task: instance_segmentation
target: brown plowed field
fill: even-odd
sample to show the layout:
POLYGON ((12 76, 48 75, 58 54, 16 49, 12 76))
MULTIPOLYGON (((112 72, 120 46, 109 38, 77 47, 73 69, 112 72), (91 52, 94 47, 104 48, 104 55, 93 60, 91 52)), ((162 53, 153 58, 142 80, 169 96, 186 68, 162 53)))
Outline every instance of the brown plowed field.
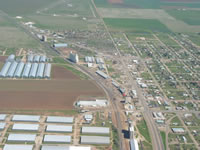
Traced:
POLYGON ((109 3, 114 4, 122 4, 123 2, 123 0, 108 0, 109 3))
POLYGON ((5 60, 9 57, 7 56, 0 56, 0 62, 5 62, 5 60))
POLYGON ((70 109, 74 108, 73 105, 77 98, 81 96, 86 97, 100 97, 104 96, 104 92, 98 87, 97 87, 95 83, 89 80, 81 80, 76 76, 72 76, 73 74, 69 71, 65 69, 63 71, 61 67, 54 66, 53 69, 59 71, 53 75, 58 78, 50 80, 0 80, 0 109, 6 109, 10 110, 14 109, 19 110, 59 110, 70 109), (61 69, 66 78, 58 74, 62 74, 61 69))

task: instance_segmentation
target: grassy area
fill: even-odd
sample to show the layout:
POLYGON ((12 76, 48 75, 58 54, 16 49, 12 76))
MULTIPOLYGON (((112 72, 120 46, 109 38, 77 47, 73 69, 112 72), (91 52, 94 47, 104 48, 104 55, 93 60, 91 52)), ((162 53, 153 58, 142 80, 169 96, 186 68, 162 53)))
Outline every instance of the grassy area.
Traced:
POLYGON ((115 150, 119 150, 120 149, 119 144, 119 139, 118 135, 117 128, 115 128, 112 124, 112 128, 113 140, 113 144, 112 149, 115 150))
POLYGON ((145 138, 147 142, 151 143, 151 139, 147 125, 145 120, 144 119, 142 120, 141 121, 137 123, 137 127, 141 135, 145 138))
POLYGON ((160 132, 164 146, 165 150, 167 149, 166 144, 166 133, 164 131, 160 131, 160 132))
POLYGON ((176 9, 172 10, 167 10, 167 13, 172 16, 179 20, 181 20, 190 25, 200 25, 200 11, 196 10, 191 10, 179 9, 176 9))
POLYGON ((181 2, 182 1, 178 2, 179 1, 174 2, 159 0, 128 0, 123 0, 123 3, 121 4, 111 4, 106 0, 94 0, 96 5, 99 7, 113 7, 122 8, 120 7, 127 8, 139 8, 152 9, 156 9, 169 6, 184 7, 198 8, 200 7, 200 3, 197 1, 191 2, 193 3, 181 2))
POLYGON ((143 72, 142 74, 141 72, 141 77, 145 80, 152 80, 151 75, 147 72, 143 72))
POLYGON ((53 63, 64 64, 70 64, 62 58, 60 57, 54 57, 53 59, 53 63))
POLYGON ((15 1, 11 0, 0 0, 0 9, 4 11, 9 14, 14 16, 27 14, 32 13, 34 13, 39 9, 48 5, 53 2, 55 2, 55 0, 13 0, 15 1))
POLYGON ((80 77, 81 79, 86 80, 90 78, 87 76, 87 75, 80 71, 74 68, 73 66, 69 65, 62 65, 61 63, 61 67, 62 66, 68 70, 69 70, 80 77))
POLYGON ((138 32, 144 33, 147 32, 170 32, 168 28, 163 24, 159 21, 154 19, 134 19, 116 18, 105 18, 103 19, 106 24, 111 31, 121 31, 138 32))

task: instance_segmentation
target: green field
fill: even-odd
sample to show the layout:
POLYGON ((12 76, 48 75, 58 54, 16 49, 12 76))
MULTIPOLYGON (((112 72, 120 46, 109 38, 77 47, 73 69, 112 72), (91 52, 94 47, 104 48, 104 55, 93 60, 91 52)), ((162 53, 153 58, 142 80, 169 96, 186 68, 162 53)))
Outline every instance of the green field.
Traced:
POLYGON ((182 10, 177 10, 173 9, 175 10, 167 10, 167 13, 172 16, 179 20, 181 20, 190 25, 200 25, 200 11, 196 10, 186 10, 180 9, 182 10))
POLYGON ((121 4, 109 4, 107 0, 94 0, 96 5, 99 7, 107 7, 126 8, 136 8, 153 9, 158 9, 164 7, 172 6, 181 7, 198 8, 200 8, 200 4, 199 1, 193 1, 192 3, 180 2, 169 2, 161 0, 123 0, 123 3, 121 4))
POLYGON ((122 19, 116 18, 104 18, 104 20, 106 24, 111 31, 122 31, 127 32, 143 32, 141 33, 150 32, 170 32, 168 28, 159 21, 154 19, 130 19, 120 18, 122 19))
POLYGON ((9 14, 10 15, 14 16, 21 15, 25 15, 36 12, 39 9, 46 6, 47 5, 48 5, 53 2, 56 2, 56 0, 0 0, 0 9, 5 12, 9 14))

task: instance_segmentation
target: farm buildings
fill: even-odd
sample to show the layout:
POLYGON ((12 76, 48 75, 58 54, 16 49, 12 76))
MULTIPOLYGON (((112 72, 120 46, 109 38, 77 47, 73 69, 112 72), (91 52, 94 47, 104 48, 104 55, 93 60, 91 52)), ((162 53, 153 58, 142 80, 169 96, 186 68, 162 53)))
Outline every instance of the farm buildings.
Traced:
POLYGON ((79 107, 106 107, 108 105, 108 101, 106 100, 100 100, 96 99, 98 100, 90 100, 92 101, 88 100, 89 101, 85 100, 86 101, 82 100, 79 101, 75 104, 79 107))
POLYGON ((81 144, 110 144, 110 138, 109 137, 99 136, 81 136, 81 144))
POLYGON ((84 134, 109 134, 110 132, 109 128, 103 127, 82 127, 81 133, 82 132, 84 134))
POLYGON ((67 149, 72 150, 91 150, 90 146, 80 146, 62 145, 65 144, 72 144, 75 139, 82 144, 102 145, 102 146, 110 144, 110 127, 96 127, 82 126, 82 131, 74 129, 76 122, 74 116, 50 116, 28 115, 12 115, 0 114, 0 117, 2 117, 2 122, 0 125, 0 129, 4 132, 5 130, 6 134, 2 136, 6 136, 5 144, 2 145, 3 150, 32 150, 39 146, 40 150, 63 150, 67 149), (74 133, 78 133, 79 131, 80 135, 74 138, 74 133), (41 142, 38 146, 37 140, 41 140, 42 144, 41 142), (65 125, 69 123, 71 125, 65 125), (19 144, 16 146, 15 148, 15 144, 19 144))
POLYGON ((10 55, 7 60, 2 69, 0 73, 0 77, 5 78, 41 78, 39 79, 46 78, 50 78, 51 74, 51 64, 47 63, 46 65, 45 63, 47 59, 46 56, 42 56, 36 55, 37 56, 29 55, 27 59, 27 63, 26 64, 23 62, 17 62, 13 59, 16 58, 12 55, 10 55))

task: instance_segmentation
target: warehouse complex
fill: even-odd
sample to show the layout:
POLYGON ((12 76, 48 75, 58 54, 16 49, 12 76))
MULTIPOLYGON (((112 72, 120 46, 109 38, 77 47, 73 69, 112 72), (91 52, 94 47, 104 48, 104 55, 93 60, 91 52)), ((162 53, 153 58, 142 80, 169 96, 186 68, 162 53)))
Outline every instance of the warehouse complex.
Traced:
POLYGON ((36 150, 34 149, 41 150, 91 150, 92 147, 97 145, 102 146, 106 146, 111 144, 110 133, 111 132, 109 127, 87 126, 80 125, 80 128, 75 127, 77 122, 75 117, 71 116, 52 116, 28 115, 16 114, 18 115, 10 114, 0 114, 0 121, 1 119, 0 127, 2 139, 6 139, 2 146, 2 150, 36 150), (80 146, 81 144, 84 145, 94 145, 92 146, 80 146), (77 146, 70 146, 75 144, 77 146), (76 134, 79 136, 73 136, 76 134), (72 145, 66 145, 70 143, 72 145), (78 147, 77 142, 79 145, 78 147))
POLYGON ((36 78, 40 79, 45 78, 50 78, 51 76, 51 64, 47 62, 47 60, 46 56, 42 56, 36 55, 37 56, 29 55, 28 54, 27 61, 26 63, 22 62, 15 61, 15 55, 10 55, 6 61, 0 73, 0 77, 3 78, 36 78))

